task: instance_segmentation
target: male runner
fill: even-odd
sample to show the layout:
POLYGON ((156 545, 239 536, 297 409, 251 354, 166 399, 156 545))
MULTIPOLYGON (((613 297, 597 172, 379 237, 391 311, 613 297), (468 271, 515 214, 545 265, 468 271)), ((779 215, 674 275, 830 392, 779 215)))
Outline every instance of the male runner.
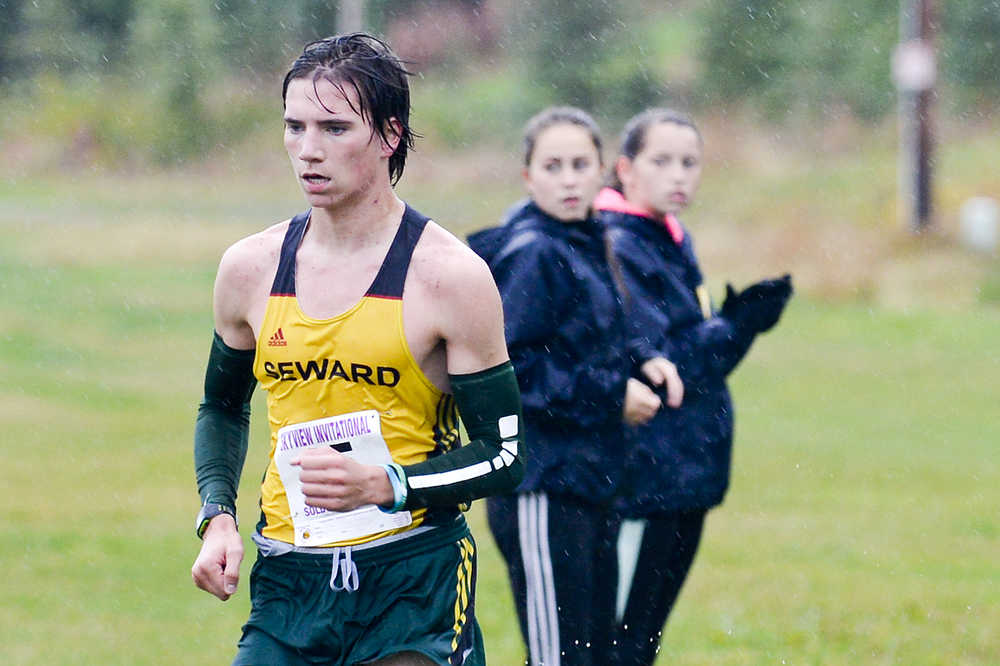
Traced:
POLYGON ((261 515, 253 537, 259 553, 251 573, 251 611, 233 664, 483 664, 482 640, 474 614, 475 546, 459 507, 476 498, 513 490, 524 476, 519 393, 505 345, 500 298, 487 266, 458 239, 399 200, 393 191, 412 143, 407 72, 386 44, 361 32, 309 43, 284 78, 284 145, 311 209, 232 245, 222 257, 214 291, 215 332, 195 434, 195 467, 203 506, 197 524, 204 543, 191 572, 197 586, 226 601, 236 590, 243 551, 235 516, 236 490, 246 452, 250 396, 258 379, 267 391, 272 450, 261 488, 261 515), (471 441, 460 446, 456 410, 460 413, 471 441))

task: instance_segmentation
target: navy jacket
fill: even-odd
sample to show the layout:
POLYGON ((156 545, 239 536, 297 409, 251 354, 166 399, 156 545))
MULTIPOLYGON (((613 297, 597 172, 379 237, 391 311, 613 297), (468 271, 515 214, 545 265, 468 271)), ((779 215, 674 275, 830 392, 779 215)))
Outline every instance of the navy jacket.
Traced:
POLYGON ((528 457, 526 475, 517 492, 541 491, 574 497, 595 504, 610 504, 619 486, 624 466, 624 427, 621 414, 631 364, 624 351, 625 327, 622 307, 607 261, 602 226, 594 219, 571 223, 561 222, 545 214, 529 200, 510 209, 506 224, 470 235, 469 246, 487 261, 498 285, 503 303, 507 344, 521 392, 528 457))
POLYGON ((598 214, 608 227, 609 241, 626 289, 628 350, 638 359, 661 355, 675 363, 685 387, 684 403, 677 410, 664 406, 650 423, 629 430, 635 441, 630 448, 627 487, 621 499, 624 510, 630 515, 643 516, 662 511, 709 508, 721 502, 728 487, 733 431, 733 409, 725 379, 747 352, 754 336, 738 329, 728 320, 713 313, 702 284, 702 278, 689 233, 678 243, 663 222, 624 212, 601 210, 598 214))

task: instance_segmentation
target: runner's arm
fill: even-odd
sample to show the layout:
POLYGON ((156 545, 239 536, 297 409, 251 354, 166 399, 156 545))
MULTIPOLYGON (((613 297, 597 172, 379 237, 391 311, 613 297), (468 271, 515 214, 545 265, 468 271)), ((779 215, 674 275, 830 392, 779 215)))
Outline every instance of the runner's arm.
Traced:
POLYGON ((198 410, 194 436, 194 462, 199 495, 203 503, 213 502, 227 506, 235 512, 237 489, 248 446, 250 415, 250 401, 256 382, 252 372, 254 350, 235 349, 226 345, 219 333, 215 332, 206 370, 204 396, 198 410))
POLYGON ((432 505, 455 505, 483 497, 512 492, 524 476, 524 442, 518 386, 511 363, 507 361, 499 365, 476 373, 449 376, 460 416, 470 439, 468 443, 450 452, 402 468, 407 497, 404 507, 409 509, 432 505))
POLYGON ((215 332, 206 370, 203 399, 199 407, 194 436, 194 461, 199 494, 202 501, 223 504, 235 511, 236 493, 248 445, 250 410, 250 399, 256 383, 252 371, 254 356, 254 333, 246 321, 246 307, 249 281, 247 275, 248 255, 252 257, 253 245, 244 240, 228 250, 222 258, 215 284, 214 297, 215 332))
POLYGON ((236 526, 235 503, 238 484, 246 454, 249 430, 250 399, 256 382, 252 373, 254 337, 245 314, 250 285, 241 251, 248 243, 242 242, 224 254, 216 280, 214 304, 216 329, 206 371, 204 398, 199 409, 195 430, 194 451, 196 477, 202 501, 221 504, 232 510, 232 516, 222 512, 207 520, 199 516, 198 532, 204 541, 191 571, 195 585, 224 601, 236 593, 244 548, 236 526))
POLYGON ((441 335, 445 344, 448 375, 459 413, 470 439, 464 446, 404 468, 407 509, 433 505, 454 505, 490 495, 513 492, 524 475, 524 443, 519 389, 507 352, 503 328, 503 312, 499 293, 488 268, 482 260, 464 247, 449 261, 441 283, 445 285, 437 301, 441 309, 441 335))

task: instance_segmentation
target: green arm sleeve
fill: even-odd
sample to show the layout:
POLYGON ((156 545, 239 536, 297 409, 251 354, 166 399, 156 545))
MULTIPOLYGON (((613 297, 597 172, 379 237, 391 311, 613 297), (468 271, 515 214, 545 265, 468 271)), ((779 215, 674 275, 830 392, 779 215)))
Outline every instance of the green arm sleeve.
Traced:
POLYGON ((205 376, 204 398, 199 406, 194 435, 194 463, 199 494, 203 503, 210 501, 235 508, 237 489, 248 446, 250 414, 250 399, 257 382, 252 371, 255 351, 229 348, 216 331, 213 341, 205 376))
POLYGON ((464 446, 419 463, 403 467, 407 486, 407 498, 404 509, 413 509, 428 506, 452 506, 488 496, 513 492, 524 476, 524 442, 520 395, 512 364, 508 361, 496 367, 470 374, 449 376, 457 407, 470 439, 464 446))

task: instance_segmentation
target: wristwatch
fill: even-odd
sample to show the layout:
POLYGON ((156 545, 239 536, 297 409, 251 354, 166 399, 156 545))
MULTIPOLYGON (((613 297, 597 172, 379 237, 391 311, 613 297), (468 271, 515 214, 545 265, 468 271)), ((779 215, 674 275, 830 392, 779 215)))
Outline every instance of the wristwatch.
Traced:
POLYGON ((206 502, 202 507, 196 519, 196 533, 199 539, 202 539, 211 519, 221 514, 227 514, 233 517, 234 521, 238 524, 235 509, 227 505, 216 503, 206 502))

